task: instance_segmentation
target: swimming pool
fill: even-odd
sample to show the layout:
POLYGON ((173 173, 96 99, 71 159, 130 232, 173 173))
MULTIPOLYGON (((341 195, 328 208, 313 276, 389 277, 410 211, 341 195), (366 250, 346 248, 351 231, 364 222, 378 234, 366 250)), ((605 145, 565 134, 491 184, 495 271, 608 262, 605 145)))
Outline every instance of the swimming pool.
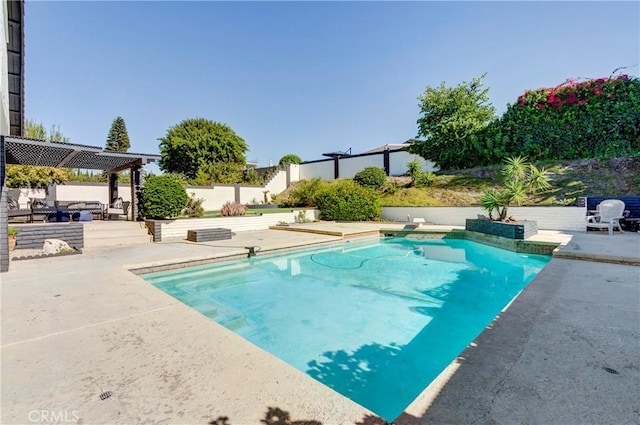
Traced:
POLYGON ((390 238, 355 242, 277 255, 265 255, 237 261, 143 275, 144 279, 193 308, 391 422, 396 418, 429 384, 492 320, 548 262, 551 257, 516 253, 464 240, 390 238))

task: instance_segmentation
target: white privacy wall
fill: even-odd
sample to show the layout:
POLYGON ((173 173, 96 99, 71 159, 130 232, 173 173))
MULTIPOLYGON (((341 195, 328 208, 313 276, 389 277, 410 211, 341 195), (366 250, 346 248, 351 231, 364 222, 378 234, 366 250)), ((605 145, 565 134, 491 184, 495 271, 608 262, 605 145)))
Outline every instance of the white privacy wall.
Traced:
POLYGON ((219 210, 226 201, 234 202, 235 197, 235 189, 233 185, 224 185, 212 187, 188 186, 187 185, 186 190, 190 197, 194 193, 195 198, 203 200, 202 206, 205 211, 219 210))
MULTIPOLYGON (((509 207, 508 214, 516 219, 537 221, 538 230, 585 231, 586 207, 509 207)), ((475 219, 479 214, 487 215, 486 211, 479 207, 383 207, 383 218, 401 222, 411 221, 415 218, 424 218, 427 223, 439 225, 464 226, 466 219, 475 219)))
POLYGON ((290 182, 288 183, 292 183, 300 180, 300 167, 302 167, 298 164, 289 164, 288 166, 290 182))
POLYGON ((406 174, 408 167, 408 163, 417 160, 421 165, 423 171, 431 171, 433 172, 438 170, 434 163, 427 161, 419 155, 411 154, 405 151, 394 151, 390 152, 389 167, 389 174, 392 176, 400 176, 406 174))
POLYGON ((367 155, 369 156, 351 157, 341 158, 339 161, 339 178, 352 178, 359 172, 363 170, 367 167, 373 167, 384 168, 384 155, 367 155))
POLYGON ((299 171, 299 180, 309 180, 318 177, 324 179, 334 179, 334 160, 330 159, 330 160, 318 162, 300 164, 299 171))
MULTIPOLYGON (((267 190, 260 186, 240 186, 240 198, 239 202, 242 204, 258 204, 263 203, 264 197, 263 191, 267 190)), ((270 200, 269 194, 267 194, 267 200, 270 200)))
MULTIPOLYGON (((359 156, 344 157, 339 159, 339 178, 353 178, 355 174, 367 167, 375 167, 384 168, 384 153, 359 156)), ((434 163, 425 160, 418 155, 412 154, 405 151, 391 151, 389 154, 389 174, 392 176, 398 176, 406 174, 409 162, 416 160, 421 164, 423 171, 437 171, 438 169, 434 163)), ((299 165, 299 172, 296 176, 292 173, 292 181, 303 180, 307 180, 318 177, 325 179, 334 179, 334 159, 327 159, 329 160, 319 162, 305 163, 299 165)))

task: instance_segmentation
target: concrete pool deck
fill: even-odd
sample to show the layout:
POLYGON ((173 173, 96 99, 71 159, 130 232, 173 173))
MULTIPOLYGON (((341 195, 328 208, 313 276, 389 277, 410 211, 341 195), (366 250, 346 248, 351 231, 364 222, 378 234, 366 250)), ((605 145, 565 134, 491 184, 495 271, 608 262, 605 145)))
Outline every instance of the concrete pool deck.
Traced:
MULTIPOLYGON (((160 291, 129 271, 171 263, 188 263, 246 255, 246 246, 260 246, 263 251, 337 242, 343 238, 364 236, 389 224, 365 223, 325 223, 327 231, 341 231, 343 236, 275 230, 240 232, 230 240, 195 244, 184 241, 86 248, 82 255, 11 262, 10 272, 0 274, 2 302, 2 358, 1 423, 51 423, 52 414, 80 423, 206 423, 227 416, 229 425, 259 424, 277 408, 290 414, 290 421, 317 421, 323 424, 383 424, 371 412, 345 398, 160 291), (112 390, 113 396, 102 401, 99 395, 112 390)), ((640 422, 640 266, 554 258, 521 294, 396 421, 400 424, 509 423, 615 424, 640 422)), ((561 232, 539 232, 539 240, 563 243, 560 250, 586 260, 623 258, 640 261, 640 233, 612 235, 594 233, 569 235, 561 232)), ((315 230, 323 225, 312 223, 315 230)))

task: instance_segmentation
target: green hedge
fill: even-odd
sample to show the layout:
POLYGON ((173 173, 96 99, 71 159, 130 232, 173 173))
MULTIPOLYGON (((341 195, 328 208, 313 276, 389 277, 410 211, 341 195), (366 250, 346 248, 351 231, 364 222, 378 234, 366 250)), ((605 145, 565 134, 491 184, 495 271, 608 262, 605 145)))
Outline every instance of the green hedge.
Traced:
POLYGON ((172 175, 164 175, 154 176, 152 175, 145 178, 144 184, 141 189, 140 202, 140 216, 143 218, 159 219, 172 218, 180 216, 189 199, 186 190, 180 180, 176 177, 172 175))
POLYGON ((319 209, 323 219, 328 220, 364 221, 380 219, 382 211, 381 202, 378 194, 373 190, 359 185, 350 180, 345 180, 323 188, 319 190, 315 197, 315 204, 319 209))

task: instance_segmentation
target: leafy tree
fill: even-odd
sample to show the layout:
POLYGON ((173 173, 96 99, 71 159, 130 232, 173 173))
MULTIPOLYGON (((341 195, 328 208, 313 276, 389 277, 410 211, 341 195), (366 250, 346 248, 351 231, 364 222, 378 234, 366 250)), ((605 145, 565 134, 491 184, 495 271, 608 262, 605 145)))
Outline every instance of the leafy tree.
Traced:
POLYGON ((169 129, 164 137, 158 139, 160 143, 161 159, 159 165, 163 171, 168 172, 183 173, 188 179, 195 178, 200 170, 208 172, 207 167, 212 167, 218 171, 225 172, 217 165, 222 164, 234 164, 244 166, 246 161, 245 153, 248 149, 246 142, 240 137, 227 125, 202 118, 194 118, 185 120, 169 129))
POLYGON ((47 133, 46 129, 42 123, 37 123, 31 119, 27 119, 25 123, 24 133, 25 137, 32 139, 39 140, 43 140, 67 143, 69 142, 69 138, 65 137, 60 130, 58 125, 52 125, 50 131, 47 133))
POLYGON ((36 189, 46 189, 50 183, 54 183, 59 184, 68 181, 72 170, 68 169, 40 166, 14 165, 7 164, 6 169, 6 183, 8 188, 18 188, 20 187, 36 189))
POLYGON ((507 219, 507 209, 512 203, 521 206, 529 194, 533 194, 539 191, 550 188, 547 173, 544 168, 539 169, 532 164, 526 162, 526 158, 518 157, 508 158, 502 172, 504 179, 504 190, 500 192, 494 189, 489 190, 484 193, 481 199, 482 208, 486 210, 492 220, 502 221, 507 219), (494 211, 497 213, 497 217, 492 216, 494 211))
POLYGON ((31 119, 27 119, 25 123, 24 133, 25 137, 32 139, 39 140, 48 140, 47 131, 42 123, 37 123, 31 119))
MULTIPOLYGON (((46 189, 50 183, 63 183, 69 180, 72 173, 70 169, 58 168, 41 166, 19 165, 7 164, 6 169, 6 179, 7 187, 14 188, 22 187, 33 188, 42 188, 46 189)), ((43 123, 37 123, 31 119, 26 119, 24 133, 27 138, 38 140, 44 140, 68 143, 69 139, 63 136, 58 126, 53 125, 48 135, 43 123)))
POLYGON ((125 123, 124 119, 118 115, 114 120, 109 131, 106 143, 105 149, 109 151, 123 152, 127 152, 130 147, 130 142, 125 123))
POLYGON ((284 167, 289 164, 298 164, 302 163, 302 159, 297 155, 293 154, 285 154, 279 161, 279 165, 280 167, 284 167))
POLYGON ((464 82, 454 87, 446 87, 444 81, 438 88, 427 87, 424 93, 418 97, 421 116, 418 120, 418 137, 426 137, 425 141, 414 142, 410 147, 410 151, 436 163, 440 168, 463 168, 474 161, 475 148, 472 143, 472 138, 478 135, 495 117, 495 109, 490 103, 488 97, 488 88, 483 88, 483 80, 486 73, 468 82, 464 82))

